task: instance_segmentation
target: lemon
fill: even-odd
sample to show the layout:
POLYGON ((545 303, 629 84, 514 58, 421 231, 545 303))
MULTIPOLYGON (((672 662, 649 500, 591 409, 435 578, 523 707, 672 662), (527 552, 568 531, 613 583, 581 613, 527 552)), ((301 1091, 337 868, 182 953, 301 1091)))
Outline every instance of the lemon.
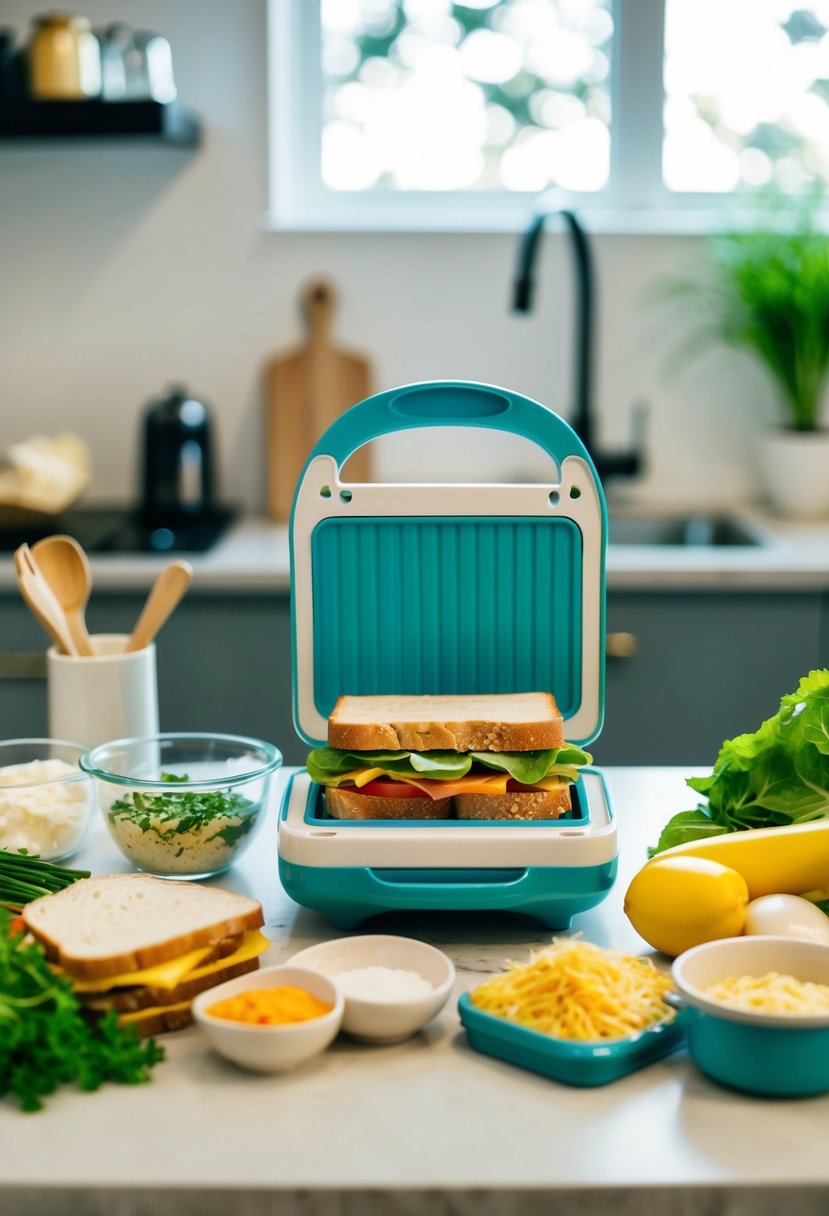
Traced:
POLYGON ((710 860, 691 856, 667 856, 649 861, 634 877, 625 896, 624 910, 636 931, 654 948, 673 957, 694 946, 714 939, 740 935, 744 930, 749 894, 745 879, 735 870, 710 860))

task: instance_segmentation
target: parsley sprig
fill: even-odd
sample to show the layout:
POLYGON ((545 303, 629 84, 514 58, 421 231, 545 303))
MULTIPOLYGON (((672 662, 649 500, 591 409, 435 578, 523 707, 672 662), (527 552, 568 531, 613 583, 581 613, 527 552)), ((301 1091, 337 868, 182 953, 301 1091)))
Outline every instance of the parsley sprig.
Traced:
MULTIPOLYGON (((234 845, 250 831, 253 826, 257 804, 228 788, 227 790, 199 791, 193 790, 172 792, 168 794, 153 794, 137 791, 113 802, 109 811, 110 822, 125 821, 136 824, 142 831, 155 833, 161 840, 168 842, 187 832, 198 831, 212 823, 217 823, 217 829, 204 843, 220 838, 228 846, 234 845)), ((172 784, 188 782, 189 775, 176 775, 164 772, 160 775, 163 782, 172 784)))
POLYGON ((108 1080, 132 1085, 149 1079, 150 1069, 164 1057, 164 1050, 152 1038, 141 1042, 132 1026, 119 1027, 116 1013, 112 1010, 93 1024, 86 1020, 68 979, 53 972, 40 945, 25 940, 22 932, 12 930, 9 914, 0 908, 0 1098, 13 1093, 23 1111, 37 1111, 43 1106, 43 1099, 64 1085, 76 1084, 83 1090, 95 1090, 108 1080))

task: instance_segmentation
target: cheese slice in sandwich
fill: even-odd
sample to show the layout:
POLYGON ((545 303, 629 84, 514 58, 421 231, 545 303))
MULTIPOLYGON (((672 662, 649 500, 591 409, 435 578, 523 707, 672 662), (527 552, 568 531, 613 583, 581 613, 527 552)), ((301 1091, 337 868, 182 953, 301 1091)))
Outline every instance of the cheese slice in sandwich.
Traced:
POLYGON ((256 930, 246 934, 244 944, 231 955, 194 970, 172 988, 145 984, 128 987, 116 987, 101 991, 80 991, 76 984, 75 990, 86 1008, 99 1013, 112 1009, 120 1013, 139 1011, 151 1007, 168 1007, 190 1001, 201 992, 253 971, 259 967, 259 957, 270 944, 267 938, 256 930))
POLYGON ((224 940, 229 943, 230 949, 216 955, 209 947, 204 947, 151 967, 94 980, 73 980, 74 991, 79 994, 97 994, 110 992, 115 989, 144 987, 171 991, 188 982, 210 976, 237 963, 258 957, 269 947, 269 941, 259 930, 251 930, 238 937, 224 940))
POLYGON ((328 747, 312 750, 306 763, 311 778, 326 788, 326 807, 332 816, 342 818, 407 818, 554 819, 571 809, 570 785, 577 780, 579 768, 591 762, 590 754, 564 740, 562 716, 551 693, 534 693, 481 695, 340 696, 328 721, 328 747))

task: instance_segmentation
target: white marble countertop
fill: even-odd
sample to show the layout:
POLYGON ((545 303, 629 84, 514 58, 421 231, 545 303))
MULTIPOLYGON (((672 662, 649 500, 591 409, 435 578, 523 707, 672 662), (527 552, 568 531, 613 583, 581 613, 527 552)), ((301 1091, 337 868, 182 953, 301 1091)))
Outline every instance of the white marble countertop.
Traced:
MULTIPOLYGON (((368 923, 368 930, 417 936, 446 950, 457 966, 457 987, 447 1007, 417 1037, 398 1045, 372 1048, 341 1036, 327 1052, 290 1074, 272 1078, 246 1074, 213 1054, 195 1026, 165 1038, 168 1056, 145 1087, 106 1087, 94 1095, 60 1091, 37 1115, 24 1115, 0 1101, 0 1212, 12 1216, 103 1215, 233 1216, 366 1216, 451 1214, 455 1216, 635 1216, 769 1216, 784 1210, 794 1216, 817 1216, 829 1210, 829 1164, 824 1145, 829 1118, 829 1096, 798 1101, 761 1101, 721 1088, 697 1072, 684 1051, 613 1084, 595 1089, 572 1089, 471 1051, 457 1016, 456 997, 510 960, 526 961, 529 949, 549 940, 549 931, 527 918, 469 913, 389 914, 368 923)), ((622 914, 622 895, 658 829, 673 812, 688 805, 684 769, 610 769, 607 774, 619 825, 620 873, 614 888, 601 907, 577 917, 574 925, 589 941, 639 951, 645 947, 622 914)), ((263 961, 280 962, 310 943, 338 935, 323 916, 297 907, 282 891, 277 875, 274 811, 248 853, 221 881, 261 899, 272 944, 263 961)), ((75 860, 101 873, 127 868, 98 822, 89 845, 75 860)))
MULTIPOLYGON (((655 590, 682 589, 829 590, 829 523, 790 523, 776 520, 748 507, 724 512, 743 523, 764 541, 757 546, 609 545, 606 566, 608 589, 655 590)), ((261 518, 240 519, 209 553, 187 556, 195 571, 190 593, 287 593, 290 584, 288 528, 261 518)), ((95 586, 113 592, 145 591, 160 570, 170 561, 170 555, 131 555, 94 555, 91 560, 95 586)), ((0 558, 0 592, 17 590, 11 555, 0 558)))

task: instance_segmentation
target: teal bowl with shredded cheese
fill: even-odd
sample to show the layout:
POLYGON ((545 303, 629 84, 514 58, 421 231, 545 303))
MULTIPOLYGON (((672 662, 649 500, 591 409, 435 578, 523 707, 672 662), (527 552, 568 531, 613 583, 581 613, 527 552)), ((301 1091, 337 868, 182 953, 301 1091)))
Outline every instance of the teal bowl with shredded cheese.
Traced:
POLYGON ((85 753, 79 766, 95 780, 106 827, 119 850, 137 869, 161 877, 197 880, 224 872, 252 840, 266 810, 272 773, 282 764, 282 753, 272 744, 252 737, 204 733, 167 733, 154 736, 127 738, 105 743, 85 753))
POLYGON ((688 1051, 695 1065, 710 1078, 733 1089, 771 1097, 806 1097, 829 1091, 829 1014, 824 1000, 811 1006, 805 994, 796 999, 786 989, 819 986, 824 995, 829 983, 829 945, 785 936, 745 936, 702 943, 677 957, 671 971, 688 1024, 688 1051), (749 1000, 721 994, 723 987, 755 989, 749 1000), (757 997, 758 986, 768 994, 761 1003, 757 997))

